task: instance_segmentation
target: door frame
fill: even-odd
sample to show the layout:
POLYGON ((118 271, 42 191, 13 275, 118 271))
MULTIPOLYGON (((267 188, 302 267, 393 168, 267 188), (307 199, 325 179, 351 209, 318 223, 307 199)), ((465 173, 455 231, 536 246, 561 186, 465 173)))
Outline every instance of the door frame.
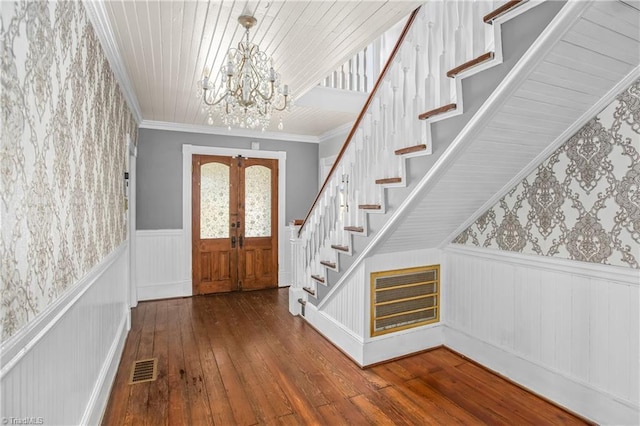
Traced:
POLYGON ((215 147, 185 144, 182 146, 183 158, 182 168, 183 172, 182 181, 183 209, 182 213, 183 223, 184 271, 188 281, 184 283, 183 291, 186 296, 193 295, 192 254, 192 156, 196 155, 241 156, 248 158, 278 159, 278 286, 286 286, 284 279, 286 262, 284 258, 285 252, 285 241, 288 241, 285 214, 286 205, 285 201, 286 177, 286 151, 271 151, 215 147))

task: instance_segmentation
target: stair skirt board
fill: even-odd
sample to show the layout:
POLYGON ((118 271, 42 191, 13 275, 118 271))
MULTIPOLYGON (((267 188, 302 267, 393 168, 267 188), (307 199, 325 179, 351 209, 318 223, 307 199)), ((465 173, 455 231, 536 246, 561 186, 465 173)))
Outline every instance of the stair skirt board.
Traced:
POLYGON ((360 367, 365 367, 442 346, 444 342, 442 328, 442 324, 427 325, 384 335, 379 337, 363 339, 347 328, 316 308, 312 303, 306 303, 304 319, 330 342, 360 367))

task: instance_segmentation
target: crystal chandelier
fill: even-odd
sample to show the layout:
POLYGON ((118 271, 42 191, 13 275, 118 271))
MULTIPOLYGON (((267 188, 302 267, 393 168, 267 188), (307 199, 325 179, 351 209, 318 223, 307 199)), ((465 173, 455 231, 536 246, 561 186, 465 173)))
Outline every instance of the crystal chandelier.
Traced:
MULTIPOLYGON (((209 69, 205 68, 203 78, 199 83, 200 92, 208 115, 208 124, 214 124, 214 115, 219 115, 227 128, 236 127, 265 130, 269 125, 274 111, 285 111, 290 105, 288 85, 284 85, 280 90, 280 75, 273 69, 273 61, 265 53, 260 51, 259 46, 249 41, 249 30, 258 22, 253 16, 243 15, 238 18, 238 22, 245 28, 245 39, 240 41, 237 48, 228 51, 226 64, 221 67, 220 72, 219 83, 216 88, 215 80, 210 80, 209 69)), ((282 118, 277 128, 282 129, 282 118)))

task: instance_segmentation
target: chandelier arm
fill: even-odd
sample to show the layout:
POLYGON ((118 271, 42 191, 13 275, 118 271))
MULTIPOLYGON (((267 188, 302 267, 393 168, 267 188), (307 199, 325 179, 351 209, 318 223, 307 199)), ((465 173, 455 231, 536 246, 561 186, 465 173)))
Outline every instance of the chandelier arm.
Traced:
POLYGON ((274 82, 270 82, 269 88, 270 86, 270 92, 269 96, 264 95, 256 86, 256 89, 255 90, 258 94, 264 101, 269 102, 273 99, 275 92, 274 86, 274 82))
POLYGON ((273 109, 277 111, 284 111, 287 107, 287 99, 288 95, 283 95, 284 97, 284 105, 280 108, 272 104, 273 109))
POLYGON ((207 96, 207 91, 210 89, 205 89, 203 95, 203 100, 206 105, 210 106, 214 106, 219 104, 225 99, 228 97, 229 93, 227 92, 217 100, 211 101, 209 100, 207 96))

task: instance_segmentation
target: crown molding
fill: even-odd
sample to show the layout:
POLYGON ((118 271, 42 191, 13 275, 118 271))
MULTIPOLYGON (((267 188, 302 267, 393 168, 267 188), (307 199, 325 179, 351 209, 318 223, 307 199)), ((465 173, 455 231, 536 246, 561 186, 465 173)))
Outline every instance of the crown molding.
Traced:
POLYGON ((225 127, 221 127, 171 122, 147 120, 143 120, 139 124, 139 128, 183 132, 241 137, 286 141, 310 143, 319 143, 320 139, 316 136, 296 134, 252 130, 248 129, 233 128, 230 130, 225 127))
POLYGON ((140 107, 124 63, 120 54, 118 46, 108 19, 103 0, 83 0, 82 3, 93 26, 95 32, 101 44, 105 54, 127 103, 138 125, 143 121, 140 107))
POLYGON ((341 135, 346 137, 349 132, 352 128, 354 123, 350 122, 342 125, 326 132, 322 134, 317 138, 320 143, 332 138, 341 135))

